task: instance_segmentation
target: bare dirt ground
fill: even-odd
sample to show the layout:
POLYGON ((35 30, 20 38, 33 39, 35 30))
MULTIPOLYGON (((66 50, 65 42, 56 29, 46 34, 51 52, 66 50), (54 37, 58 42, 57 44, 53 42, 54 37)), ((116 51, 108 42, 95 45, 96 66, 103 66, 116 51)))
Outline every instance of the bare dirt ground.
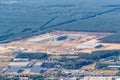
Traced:
POLYGON ((6 67, 9 63, 10 62, 0 62, 0 69, 6 67))
POLYGON ((98 73, 102 73, 106 75, 114 75, 118 73, 120 71, 118 70, 95 70, 94 72, 98 73))
POLYGON ((4 54, 10 53, 16 51, 34 52, 45 52, 49 54, 73 54, 77 52, 90 53, 93 51, 104 50, 120 50, 120 44, 104 43, 102 43, 98 40, 97 39, 105 37, 113 33, 101 33, 85 32, 73 32, 59 31, 55 31, 57 32, 53 32, 40 35, 25 39, 5 44, 0 44, 0 53, 1 55, 4 54), (58 37, 62 35, 66 35, 69 37, 65 40, 61 41, 56 40, 57 38, 58 37), (104 46, 104 47, 97 49, 92 47, 96 44, 100 44, 104 46), (93 45, 89 48, 80 48, 87 45, 85 44, 91 44, 93 45))
POLYGON ((92 63, 94 64, 91 64, 87 66, 83 66, 82 69, 89 70, 94 70, 95 68, 96 63, 92 63))
POLYGON ((0 69, 7 66, 8 65, 10 61, 13 57, 11 56, 7 57, 9 56, 0 56, 0 69))

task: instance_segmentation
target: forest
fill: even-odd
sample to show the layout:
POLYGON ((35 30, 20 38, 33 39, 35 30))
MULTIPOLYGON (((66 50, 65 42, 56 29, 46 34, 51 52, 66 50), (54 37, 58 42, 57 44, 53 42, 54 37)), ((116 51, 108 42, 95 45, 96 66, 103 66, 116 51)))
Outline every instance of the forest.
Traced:
POLYGON ((114 1, 112 0, 109 1, 105 0, 90 0, 92 1, 86 0, 64 0, 60 1, 52 0, 54 1, 48 0, 38 0, 32 1, 34 0, 29 0, 29 2, 26 0, 15 0, 15 2, 13 4, 11 1, 7 0, 0 0, 0 43, 7 43, 13 41, 22 39, 41 34, 48 32, 59 30, 64 31, 76 31, 95 32, 106 32, 115 33, 112 38, 111 36, 101 40, 104 42, 109 42, 118 43, 120 42, 120 38, 118 37, 120 33, 120 22, 119 24, 120 18, 120 9, 119 0, 114 1))

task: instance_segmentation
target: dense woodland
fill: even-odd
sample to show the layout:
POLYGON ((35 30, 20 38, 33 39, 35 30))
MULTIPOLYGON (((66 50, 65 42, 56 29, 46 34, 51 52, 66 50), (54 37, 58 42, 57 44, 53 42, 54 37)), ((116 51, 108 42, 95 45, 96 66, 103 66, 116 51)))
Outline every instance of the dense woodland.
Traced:
POLYGON ((120 33, 116 33, 116 34, 111 35, 107 37, 99 39, 100 40, 103 42, 112 43, 120 43, 120 33))
POLYGON ((40 59, 41 60, 48 59, 49 55, 45 53, 23 53, 19 54, 15 57, 18 58, 27 58, 31 60, 32 59, 40 59))
POLYGON ((120 18, 120 13, 119 15, 120 6, 118 5, 119 1, 120 0, 117 0, 113 2, 112 0, 108 2, 107 0, 90 0, 92 1, 87 0, 81 1, 83 0, 64 0, 60 1, 52 0, 54 1, 48 0, 40 0, 32 1, 34 0, 29 0, 29 2, 26 0, 16 0, 14 4, 11 3, 10 0, 0 0, 0 43, 5 43, 10 42, 15 40, 19 40, 25 38, 29 38, 27 37, 38 35, 44 33, 53 31, 57 30, 66 31, 77 31, 96 32, 108 32, 117 33, 113 35, 115 37, 111 37, 111 36, 106 38, 102 41, 109 42, 115 42, 120 43, 120 39, 118 33, 119 35, 120 29, 120 22, 119 24, 120 18), (96 4, 99 3, 99 5, 96 4), (117 7, 116 5, 117 3, 117 7))

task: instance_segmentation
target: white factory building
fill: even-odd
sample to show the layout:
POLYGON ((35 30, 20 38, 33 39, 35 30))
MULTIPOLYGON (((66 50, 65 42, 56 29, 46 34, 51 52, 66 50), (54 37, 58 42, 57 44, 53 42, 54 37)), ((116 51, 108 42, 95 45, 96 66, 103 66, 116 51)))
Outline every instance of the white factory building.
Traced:
POLYGON ((13 67, 27 67, 29 63, 30 62, 12 62, 8 64, 8 66, 13 67))

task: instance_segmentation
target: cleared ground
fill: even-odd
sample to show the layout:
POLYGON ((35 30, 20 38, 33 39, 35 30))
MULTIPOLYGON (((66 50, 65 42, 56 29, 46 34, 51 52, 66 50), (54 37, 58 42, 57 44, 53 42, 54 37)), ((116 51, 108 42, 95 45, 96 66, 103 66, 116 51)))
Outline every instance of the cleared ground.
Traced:
POLYGON ((9 63, 13 57, 11 56, 7 57, 9 56, 0 56, 0 69, 6 67, 9 63))
POLYGON ((102 73, 106 75, 114 75, 118 73, 120 71, 118 70, 95 70, 94 72, 98 73, 102 73))
POLYGON ((94 70, 95 68, 96 63, 92 63, 94 64, 91 64, 87 66, 83 66, 82 69, 89 70, 94 70))
POLYGON ((105 37, 113 33, 102 33, 86 32, 75 32, 59 31, 55 31, 57 32, 53 32, 40 35, 25 39, 17 41, 11 42, 12 43, 2 44, 0 46, 0 52, 1 54, 6 53, 10 53, 14 51, 18 51, 33 52, 45 52, 49 54, 55 54, 53 55, 62 54, 72 54, 80 52, 87 53, 91 53, 92 51, 105 50, 120 50, 120 44, 106 43, 102 43, 98 40, 97 39, 105 37), (57 40, 58 37, 62 36, 66 36, 67 34, 67 39, 63 40, 57 40), (103 46, 104 47, 97 48, 93 47, 98 44, 99 44, 103 46))

